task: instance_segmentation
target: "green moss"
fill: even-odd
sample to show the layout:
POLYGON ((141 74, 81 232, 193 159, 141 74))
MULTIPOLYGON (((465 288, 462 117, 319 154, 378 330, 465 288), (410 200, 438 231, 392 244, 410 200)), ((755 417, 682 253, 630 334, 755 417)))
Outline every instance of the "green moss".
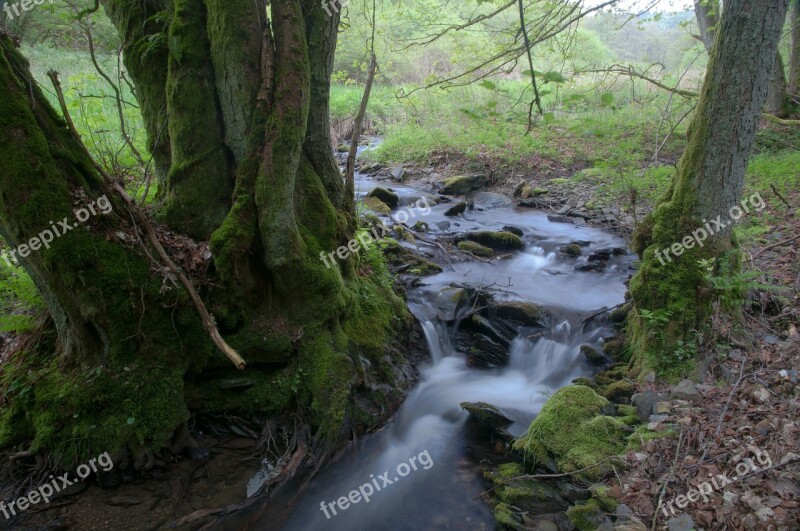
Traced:
POLYGON ((365 197, 362 201, 365 207, 379 214, 384 215, 389 215, 392 209, 376 197, 365 197))
POLYGON ((607 385, 601 393, 612 402, 617 403, 625 403, 629 402, 631 397, 636 391, 635 385, 626 381, 617 381, 607 385))
POLYGON ((295 395, 300 389, 304 375, 295 365, 271 371, 262 369, 248 369, 242 372, 235 369, 225 369, 216 372, 213 378, 193 379, 186 383, 186 403, 191 410, 209 413, 218 413, 233 412, 241 414, 277 414, 283 412, 293 403, 295 395), (249 382, 248 386, 240 388, 227 386, 227 382, 237 380, 249 382))
POLYGON ((459 250, 463 251, 468 252, 476 256, 483 257, 490 257, 493 255, 493 251, 491 248, 472 241, 462 241, 457 244, 459 250))
MULTIPOLYGON (((536 462, 546 463, 554 460, 560 471, 571 472, 593 466, 624 451, 627 427, 617 419, 601 415, 602 411, 610 402, 587 386, 571 385, 557 391, 547 402, 540 413, 531 424, 525 435, 515 441, 514 447, 525 452, 526 457, 536 462)), ((611 470, 610 464, 605 463, 580 474, 591 479, 598 479, 611 470)))
POLYGON ((499 526, 505 526, 511 529, 516 529, 520 527, 520 524, 517 519, 515 511, 506 503, 498 503, 493 510, 494 517, 499 526))
POLYGON ((658 432, 649 430, 645 425, 640 425, 635 427, 635 432, 628 437, 628 443, 624 452, 633 452, 642 449, 649 440, 656 440, 664 438, 674 437, 677 435, 677 431, 673 429, 666 429, 658 432))
POLYGON ((594 531, 602 524, 603 518, 603 512, 598 501, 591 499, 584 503, 575 505, 569 508, 566 512, 568 518, 578 531, 594 531))
POLYGON ((518 250, 524 248, 524 241, 518 236, 508 232, 479 231, 465 234, 465 238, 469 240, 491 248, 495 250, 518 250))

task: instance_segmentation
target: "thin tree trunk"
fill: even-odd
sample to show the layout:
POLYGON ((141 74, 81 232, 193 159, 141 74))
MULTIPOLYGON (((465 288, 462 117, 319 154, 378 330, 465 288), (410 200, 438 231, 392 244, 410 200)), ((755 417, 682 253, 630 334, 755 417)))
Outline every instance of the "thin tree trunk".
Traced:
POLYGON ((717 27, 719 22, 720 8, 719 0, 694 0, 696 18, 700 33, 699 38, 703 43, 708 53, 710 53, 714 43, 717 27))
POLYGON ((354 122, 349 152, 347 161, 345 195, 347 201, 354 201, 355 193, 354 181, 356 157, 358 147, 362 131, 363 123, 366 114, 373 83, 377 68, 377 61, 375 53, 373 51, 370 55, 370 60, 364 93, 356 116, 354 122))
POLYGON ((788 115, 788 104, 787 85, 783 59, 780 53, 777 53, 774 63, 766 105, 766 112, 779 118, 786 118, 788 115))
POLYGON ((671 356, 680 340, 691 341, 693 330, 705 330, 714 294, 707 284, 706 271, 700 264, 701 260, 716 259, 715 275, 723 275, 739 268, 739 255, 732 237, 731 209, 739 204, 744 185, 744 175, 767 94, 789 0, 729 0, 724 11, 696 111, 689 129, 687 147, 681 159, 672 187, 651 215, 644 221, 635 237, 634 248, 643 259, 643 265, 629 285, 637 311, 633 312, 630 341, 635 352, 646 357, 647 363, 667 372, 674 360, 671 356), (711 224, 711 233, 701 247, 692 239, 692 232, 718 217, 727 225, 718 228, 711 224))
POLYGON ((791 0, 792 7, 790 19, 791 31, 791 44, 789 74, 789 86, 788 91, 790 99, 794 101, 796 105, 800 105, 800 0, 791 0))

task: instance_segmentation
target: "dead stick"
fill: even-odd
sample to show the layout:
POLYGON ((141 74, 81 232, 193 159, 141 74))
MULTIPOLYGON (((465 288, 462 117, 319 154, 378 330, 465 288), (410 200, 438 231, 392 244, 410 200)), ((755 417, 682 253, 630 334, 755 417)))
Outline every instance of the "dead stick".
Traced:
POLYGON ((772 182, 771 184, 770 182, 770 186, 773 192, 787 207, 791 208, 791 205, 777 189, 772 182))
POLYGON ((177 265, 171 259, 160 242, 149 220, 142 210, 136 206, 123 187, 116 183, 94 159, 89 152, 79 135, 68 111, 57 72, 51 70, 47 73, 55 88, 62 112, 72 135, 104 180, 106 185, 119 194, 128 209, 144 228, 149 241, 169 270, 176 275, 190 296, 213 343, 242 371, 246 366, 246 362, 220 335, 214 319, 209 313, 204 303, 197 293, 189 279, 177 265))
POLYGON ((800 239, 800 234, 793 237, 766 247, 757 252, 754 256, 757 257, 768 250, 784 245, 791 243, 796 240, 800 239))

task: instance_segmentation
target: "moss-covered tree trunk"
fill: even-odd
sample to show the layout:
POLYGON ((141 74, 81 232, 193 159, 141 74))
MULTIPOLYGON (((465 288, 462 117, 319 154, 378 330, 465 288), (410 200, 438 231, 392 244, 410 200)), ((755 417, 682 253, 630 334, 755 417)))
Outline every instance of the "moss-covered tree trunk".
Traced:
POLYGON ((732 231, 731 209, 739 205, 744 185, 744 176, 765 100, 789 0, 729 0, 723 13, 696 111, 689 128, 687 147, 681 159, 671 188, 643 224, 635 238, 634 248, 644 261, 641 268, 629 284, 636 310, 632 316, 631 338, 633 351, 660 368, 669 368, 678 342, 691 339, 693 330, 704 331, 715 295, 708 284, 701 260, 716 259, 715 274, 723 275, 726 268, 736 270, 739 259, 732 231), (692 235, 702 238, 701 227, 710 233, 700 246, 692 235), (716 225, 718 219, 724 226, 716 225))
POLYGON ((791 0, 791 13, 789 21, 791 29, 791 44, 789 64, 789 97, 795 101, 800 101, 800 4, 800 0, 791 0))
MULTIPOLYGON (((137 382, 148 373, 130 368, 133 359, 167 372, 171 379, 155 378, 171 395, 142 392, 111 396, 112 389, 85 387, 108 404, 101 413, 81 403, 56 413, 45 404, 20 402, 4 412, 6 424, 0 424, 0 445, 27 437, 41 441, 44 427, 36 422, 11 430, 10 422, 45 414, 59 417, 59 429, 35 448, 62 446, 67 438, 80 438, 96 452, 135 446, 157 450, 186 418, 187 410, 279 413, 293 406, 305 413, 319 441, 334 449, 356 426, 376 423, 401 396, 403 358, 389 347, 389 338, 409 322, 403 302, 393 294, 385 267, 373 252, 328 265, 319 258, 352 239, 353 203, 344 199, 344 182, 332 153, 328 116, 330 80, 339 13, 327 14, 317 0, 287 0, 266 5, 264 0, 103 0, 102 5, 122 36, 126 64, 133 80, 162 184, 162 200, 157 216, 171 230, 211 242, 210 274, 201 293, 226 339, 249 363, 242 387, 225 384, 240 375, 212 346, 181 289, 159 290, 163 280, 131 245, 106 239, 115 225, 90 230, 65 256, 47 252, 25 264, 48 298, 62 344, 69 344, 77 372, 102 364, 108 379, 137 382), (122 412, 131 395, 137 397, 138 408, 163 408, 162 418, 144 423, 137 414, 122 412), (101 424, 111 415, 133 424, 108 429, 100 439, 88 426, 101 424), (73 432, 72 414, 86 420, 87 425, 73 432), (83 293, 81 282, 100 285, 83 293), (93 317, 85 325, 72 315, 93 317), (36 264, 47 256, 51 262, 36 264)), ((67 213, 70 193, 49 170, 36 175, 48 195, 24 210, 4 198, 2 210, 10 243, 19 243, 39 229, 39 218, 52 204, 67 213)), ((75 145, 61 148, 62 125, 43 100, 35 106, 48 114, 53 124, 33 126, 51 157, 79 151, 75 145)), ((15 167, 0 166, 4 177, 21 175, 45 155, 7 143, 0 151, 19 150, 15 167)), ((85 173, 93 174, 89 162, 82 158, 66 180, 78 194, 96 192, 85 173)), ((16 88, 11 100, 17 108, 31 107, 18 73, 12 76, 9 65, 5 81, 16 88)), ((7 180, 7 192, 26 197, 28 177, 7 180)), ((61 370, 62 356, 55 356, 52 369, 59 379, 74 378, 61 370)), ((16 51, 5 54, 8 65, 22 61, 16 51)), ((18 133, 12 127, 4 132, 11 143, 18 133)))

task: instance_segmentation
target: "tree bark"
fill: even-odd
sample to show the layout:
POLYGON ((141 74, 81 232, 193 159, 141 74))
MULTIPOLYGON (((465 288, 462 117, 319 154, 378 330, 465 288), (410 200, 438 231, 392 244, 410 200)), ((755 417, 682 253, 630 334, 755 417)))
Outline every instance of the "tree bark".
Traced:
MULTIPOLYGON (((320 459, 343 443, 360 424, 374 424, 397 404, 408 382, 393 375, 412 373, 402 355, 387 356, 391 338, 407 333, 412 321, 403 303, 392 291, 390 282, 371 267, 355 269, 365 258, 357 253, 342 261, 330 253, 354 238, 354 202, 345 200, 344 181, 332 153, 328 118, 330 78, 339 17, 327 14, 317 0, 272 1, 269 12, 263 0, 101 0, 124 43, 124 53, 162 180, 162 205, 155 215, 169 230, 209 241, 212 256, 201 294, 226 341, 248 361, 245 377, 256 383, 245 391, 220 392, 219 380, 235 370, 214 348, 184 291, 152 271, 148 252, 117 236, 136 232, 123 215, 85 232, 69 233, 51 252, 36 254, 23 263, 44 293, 55 322, 61 347, 56 362, 36 367, 37 379, 66 380, 58 396, 69 399, 69 406, 57 411, 51 401, 16 401, 10 410, 0 410, 0 446, 27 438, 37 441, 34 447, 60 451, 72 441, 99 450, 127 448, 134 452, 159 450, 192 410, 279 413, 295 407, 314 429, 320 459), (102 363, 104 379, 99 387, 76 376, 102 363), (76 374, 64 374, 61 362, 72 358, 76 374), (109 423, 101 438, 90 425, 109 423), (86 405, 102 398, 103 408, 86 405), (20 418, 46 418, 30 424, 20 418)), ((27 116, 21 125, 11 117, 0 133, 0 229, 13 246, 41 230, 38 215, 51 211, 62 217, 71 212, 71 194, 97 196, 97 176, 73 140, 65 137, 63 124, 31 82, 19 53, 4 46, 2 72, 4 117, 27 116)), ((197 244, 173 234, 170 238, 190 249, 197 244)))
POLYGON ((694 0, 696 18, 700 34, 699 36, 707 51, 710 55, 714 42, 717 28, 720 16, 720 5, 719 0, 694 0))
POLYGON ((792 6, 790 19, 791 33, 791 45, 789 71, 789 86, 788 90, 789 96, 795 103, 795 105, 800 105, 800 0, 792 0, 791 5, 792 6))
POLYGON ((778 52, 775 59, 770 82, 766 105, 766 112, 779 118, 786 118, 789 114, 788 106, 789 102, 787 91, 787 84, 783 60, 781 54, 778 52))
POLYGON ((726 4, 696 111, 688 132, 688 143, 670 190, 644 222, 635 236, 634 249, 643 258, 643 265, 631 282, 630 288, 636 310, 633 314, 630 341, 634 351, 659 370, 668 371, 675 361, 671 355, 680 341, 691 341, 693 330, 701 331, 708 328, 706 322, 714 297, 700 261, 714 259, 716 264, 714 274, 723 275, 726 270, 738 270, 739 260, 729 215, 732 208, 738 205, 744 187, 744 175, 767 94, 787 7, 788 0, 729 0, 726 4), (712 234, 699 246, 692 242, 692 232, 718 217, 727 225, 719 230, 711 224, 712 234), (682 244, 686 252, 665 254, 665 250, 682 244))

